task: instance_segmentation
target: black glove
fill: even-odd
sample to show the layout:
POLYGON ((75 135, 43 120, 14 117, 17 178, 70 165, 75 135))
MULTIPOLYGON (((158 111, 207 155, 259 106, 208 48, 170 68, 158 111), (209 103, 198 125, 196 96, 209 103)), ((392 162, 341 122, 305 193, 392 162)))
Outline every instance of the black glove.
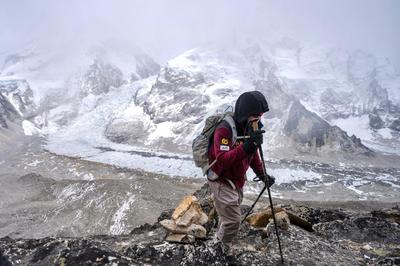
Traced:
POLYGON ((262 134, 266 132, 263 130, 257 130, 255 131, 250 131, 250 137, 245 140, 243 144, 243 147, 246 153, 249 154, 254 153, 257 147, 260 146, 263 142, 263 136, 262 134))
POLYGON ((275 177, 272 176, 267 174, 268 175, 261 175, 254 178, 253 181, 257 182, 262 181, 266 184, 268 183, 268 187, 271 187, 275 182, 275 177))

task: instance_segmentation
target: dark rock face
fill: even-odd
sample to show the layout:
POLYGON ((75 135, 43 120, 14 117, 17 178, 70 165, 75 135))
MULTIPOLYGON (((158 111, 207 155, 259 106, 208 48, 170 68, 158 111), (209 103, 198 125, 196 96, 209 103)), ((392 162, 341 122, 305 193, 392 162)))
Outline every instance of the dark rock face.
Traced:
POLYGON ((297 149, 307 152, 315 150, 322 147, 327 147, 333 151, 344 151, 352 153, 370 153, 369 149, 362 145, 360 139, 356 138, 355 136, 349 137, 346 132, 335 126, 331 126, 317 115, 304 108, 298 101, 294 101, 290 108, 287 120, 284 127, 284 133, 291 137, 297 144, 297 149))
MULTIPOLYGON (((14 263, 25 265, 52 265, 56 264, 73 265, 111 265, 115 263, 119 265, 141 265, 145 264, 156 265, 229 265, 229 258, 223 254, 221 246, 212 240, 200 241, 196 242, 192 245, 186 244, 171 244, 150 237, 140 243, 134 240, 144 237, 148 232, 141 233, 128 236, 112 237, 104 237, 100 236, 86 239, 75 239, 49 238, 28 241, 24 240, 1 239, 0 243, 10 254, 9 259, 14 263)), ((335 246, 313 234, 306 233, 296 227, 292 227, 287 231, 281 231, 281 238, 283 245, 284 258, 287 263, 296 263, 302 265, 327 265, 339 262, 343 265, 357 265, 361 264, 358 257, 353 257, 357 254, 341 245, 335 246)), ((247 228, 243 228, 240 237, 239 243, 233 247, 236 251, 236 259, 239 265, 278 265, 280 260, 275 237, 263 238, 261 231, 257 231, 247 228)), ((162 230, 156 233, 163 235, 162 230)))
POLYGON ((0 116, 0 127, 3 128, 8 128, 8 127, 7 123, 5 119, 1 114, 0 116))
POLYGON ((33 92, 25 80, 5 80, 0 82, 0 127, 6 128, 8 127, 6 121, 15 121, 19 122, 23 117, 27 117, 31 116, 35 109, 33 102, 33 92))
POLYGON ((211 100, 196 89, 196 86, 206 83, 204 77, 199 73, 195 74, 187 72, 183 70, 172 68, 168 66, 162 69, 146 100, 143 104, 143 107, 146 113, 149 114, 155 123, 161 123, 167 121, 177 122, 188 117, 195 116, 203 116, 206 110, 205 105, 211 100), (180 112, 176 112, 176 109, 180 109, 180 112))
POLYGON ((395 120, 389 125, 389 127, 390 129, 400 132, 400 118, 395 120))
POLYGON ((388 128, 394 131, 400 132, 400 107, 388 100, 387 101, 383 101, 373 109, 371 113, 369 113, 369 125, 374 129, 388 128))
POLYGON ((315 224, 329 222, 337 220, 344 220, 344 219, 349 217, 351 215, 350 214, 340 209, 325 209, 313 208, 302 206, 301 207, 291 206, 289 209, 298 215, 302 218, 313 224, 315 224))
POLYGON ((92 93, 95 95, 98 95, 102 93, 107 93, 110 89, 112 87, 118 88, 124 83, 122 71, 114 66, 110 64, 105 63, 101 60, 95 60, 93 64, 90 66, 83 79, 82 88, 82 93, 85 95, 92 93))
POLYGON ((12 265, 9 261, 7 256, 3 256, 3 252, 1 248, 0 251, 0 266, 10 266, 12 265))
POLYGON ((316 224, 313 228, 320 234, 331 239, 348 239, 359 243, 375 241, 375 242, 395 244, 400 244, 400 229, 398 224, 394 224, 383 218, 373 217, 366 216, 368 217, 360 216, 362 217, 350 217, 343 220, 336 220, 334 221, 316 224))
POLYGON ((324 135, 329 129, 330 125, 315 114, 308 111, 297 101, 295 101, 290 108, 289 114, 284 128, 284 132, 292 137, 296 142, 304 144, 314 145, 317 147, 321 147, 324 143, 324 135), (315 143, 310 143, 313 141, 315 143))
POLYGON ((352 153, 358 153, 369 154, 371 151, 360 142, 362 141, 354 136, 350 137, 346 132, 335 126, 332 126, 327 122, 316 114, 308 110, 294 97, 286 93, 281 89, 281 85, 272 72, 270 74, 267 81, 257 81, 255 84, 255 89, 262 91, 264 95, 268 95, 268 100, 270 101, 271 109, 267 116, 274 118, 283 119, 284 123, 282 131, 289 139, 288 141, 292 141, 296 149, 301 152, 335 151, 342 151, 352 153))
POLYGON ((375 108, 373 112, 369 114, 369 124, 371 128, 376 129, 380 129, 384 127, 384 122, 379 115, 376 110, 375 108))
POLYGON ((15 109, 4 96, 0 93, 0 126, 4 128, 8 128, 8 126, 6 120, 6 119, 14 121, 15 120, 19 117, 19 115, 17 111, 15 109))

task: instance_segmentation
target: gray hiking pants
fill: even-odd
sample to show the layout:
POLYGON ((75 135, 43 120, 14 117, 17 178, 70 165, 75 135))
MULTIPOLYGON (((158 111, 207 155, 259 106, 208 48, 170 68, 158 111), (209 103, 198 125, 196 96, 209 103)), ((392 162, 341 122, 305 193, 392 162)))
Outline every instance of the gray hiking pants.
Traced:
POLYGON ((240 205, 242 201, 243 197, 243 189, 233 189, 232 186, 226 184, 221 182, 215 181, 207 181, 214 196, 214 205, 219 217, 217 236, 219 240, 229 245, 236 236, 239 230, 241 219, 240 205))

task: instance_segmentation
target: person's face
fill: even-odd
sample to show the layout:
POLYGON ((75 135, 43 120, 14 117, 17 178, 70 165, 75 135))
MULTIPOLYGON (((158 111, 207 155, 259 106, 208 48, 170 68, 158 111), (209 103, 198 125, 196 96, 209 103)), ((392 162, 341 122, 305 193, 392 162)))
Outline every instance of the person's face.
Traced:
POLYGON ((262 117, 263 113, 259 113, 261 114, 254 114, 249 117, 247 121, 248 123, 252 123, 260 121, 261 117, 262 117))

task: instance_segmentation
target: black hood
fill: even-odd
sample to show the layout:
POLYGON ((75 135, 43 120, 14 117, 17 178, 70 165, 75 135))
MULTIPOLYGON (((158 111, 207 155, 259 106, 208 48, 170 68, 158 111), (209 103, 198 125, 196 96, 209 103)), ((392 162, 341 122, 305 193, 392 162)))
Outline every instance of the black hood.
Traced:
POLYGON ((268 104, 264 96, 261 92, 257 91, 249 91, 251 92, 246 92, 240 95, 235 104, 234 118, 237 122, 241 124, 245 123, 250 116, 254 114, 264 113, 269 111, 268 104))

